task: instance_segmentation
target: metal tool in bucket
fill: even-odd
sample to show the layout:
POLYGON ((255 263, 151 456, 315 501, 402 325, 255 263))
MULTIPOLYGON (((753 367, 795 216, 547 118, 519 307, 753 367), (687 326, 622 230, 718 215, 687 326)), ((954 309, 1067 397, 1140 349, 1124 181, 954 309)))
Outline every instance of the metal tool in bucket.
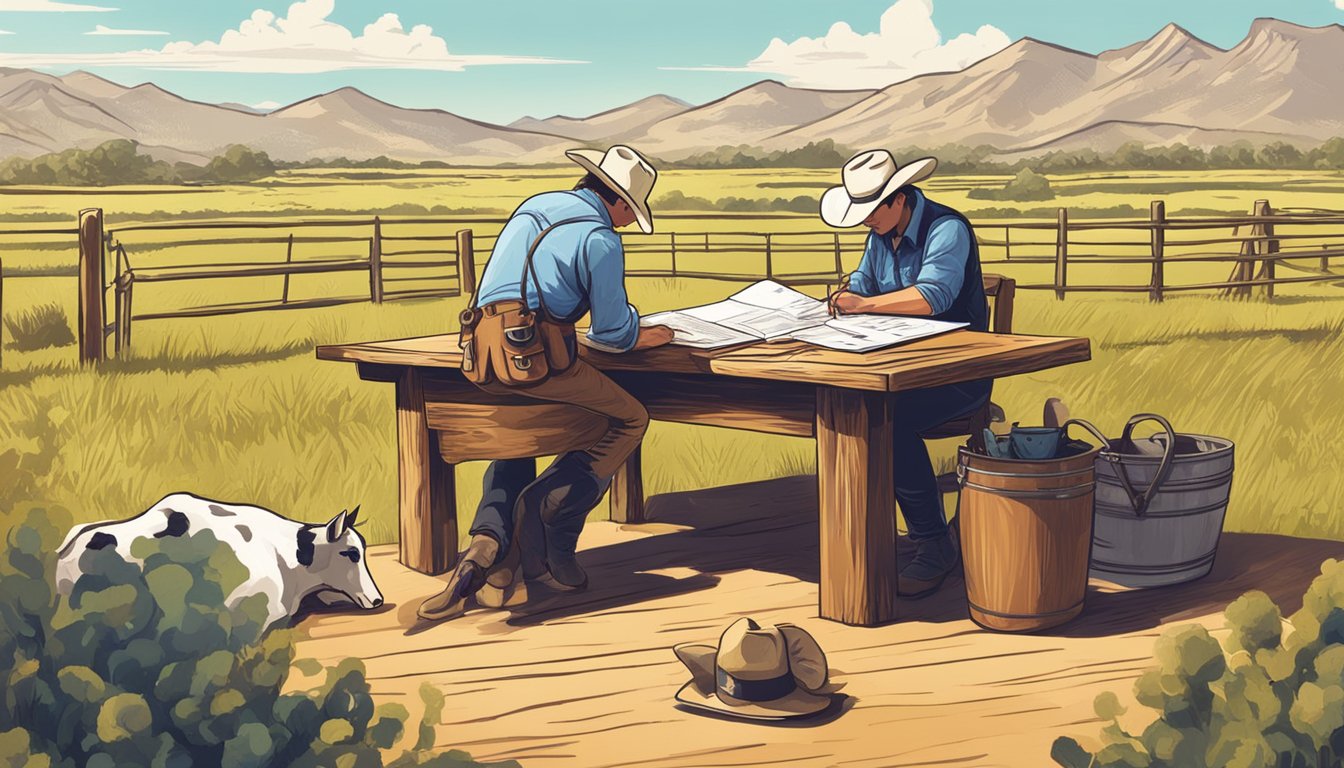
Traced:
MULTIPOLYGON (((1000 631, 1023 632, 1040 631, 1066 622, 1082 612, 1088 577, 1089 552, 1092 541, 1094 474, 1099 447, 1068 439, 1060 456, 1042 459, 1023 459, 977 454, 963 447, 958 456, 959 503, 958 522, 970 616, 979 626, 1000 631)), ((1093 432, 1105 446, 1105 438, 1090 425, 1073 419, 1062 426, 1065 430, 1074 423, 1093 432)))
POLYGON ((1145 413, 1132 416, 1119 439, 1108 444, 1096 461, 1095 525, 1090 576, 1131 587, 1154 587, 1181 583, 1203 577, 1212 569, 1230 493, 1233 470, 1233 442, 1224 438, 1175 432, 1170 423, 1160 415, 1145 413), (1133 440, 1134 427, 1148 420, 1161 424, 1163 431, 1141 440, 1133 440))

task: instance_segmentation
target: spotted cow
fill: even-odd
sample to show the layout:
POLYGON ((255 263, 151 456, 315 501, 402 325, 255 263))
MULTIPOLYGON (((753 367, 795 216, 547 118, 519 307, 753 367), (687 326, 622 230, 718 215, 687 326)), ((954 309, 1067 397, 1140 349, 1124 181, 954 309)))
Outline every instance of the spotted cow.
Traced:
POLYGON ((174 493, 134 518, 74 526, 60 548, 56 576, 57 591, 68 595, 81 574, 80 558, 87 550, 114 549, 123 560, 143 566, 143 562, 131 554, 131 543, 138 539, 188 536, 209 529, 224 547, 231 548, 250 576, 225 598, 229 608, 255 593, 267 596, 268 624, 282 623, 293 617, 307 597, 329 606, 352 605, 366 610, 380 607, 384 600, 367 567, 364 539, 354 527, 359 510, 343 511, 324 524, 309 524, 293 521, 261 507, 215 501, 186 493, 174 493))

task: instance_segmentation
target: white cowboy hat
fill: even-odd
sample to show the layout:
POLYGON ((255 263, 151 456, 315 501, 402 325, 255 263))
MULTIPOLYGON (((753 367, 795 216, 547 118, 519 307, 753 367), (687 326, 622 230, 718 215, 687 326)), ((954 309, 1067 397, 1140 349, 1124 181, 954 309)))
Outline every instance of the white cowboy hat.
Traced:
POLYGON ((917 183, 932 176, 938 161, 931 157, 916 160, 899 167, 890 151, 879 149, 862 152, 849 159, 842 170, 842 185, 827 190, 820 199, 820 215, 826 224, 836 227, 852 227, 862 223, 883 200, 902 186, 917 183))
POLYGON ((595 150, 579 149, 566 151, 567 157, 601 180, 621 197, 633 210, 641 230, 646 234, 653 234, 652 216, 648 204, 648 197, 657 177, 657 171, 633 148, 623 145, 613 145, 605 153, 595 150))
POLYGON ((828 671, 825 656, 815 639, 802 628, 789 624, 762 627, 748 617, 731 624, 720 638, 718 646, 685 643, 674 647, 674 652, 691 673, 693 678, 676 693, 676 701, 691 707, 756 720, 779 720, 814 715, 831 705, 831 697, 817 693, 827 683, 828 671))

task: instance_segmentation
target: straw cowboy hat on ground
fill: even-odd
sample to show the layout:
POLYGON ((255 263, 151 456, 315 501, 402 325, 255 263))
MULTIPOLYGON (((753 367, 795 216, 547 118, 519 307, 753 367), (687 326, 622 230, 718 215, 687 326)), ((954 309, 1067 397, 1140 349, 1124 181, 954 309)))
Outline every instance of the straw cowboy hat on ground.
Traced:
POLYGON ((585 149, 568 150, 566 156, 602 181, 630 206, 642 231, 646 234, 653 234, 652 216, 648 203, 648 197, 657 177, 657 171, 633 148, 623 145, 614 145, 604 152, 585 149))
POLYGON ((889 151, 879 149, 862 152, 851 158, 842 169, 842 185, 827 190, 820 199, 820 215, 826 224, 836 227, 851 227, 861 224, 883 200, 904 185, 917 183, 930 177, 936 168, 937 160, 931 157, 916 160, 900 167, 889 151))
POLYGON ((825 655, 813 637, 801 628, 790 624, 763 627, 749 618, 742 618, 730 625, 720 638, 718 646, 686 643, 673 647, 678 658, 690 671, 693 677, 676 694, 676 701, 691 707, 756 720, 781 720, 814 715, 827 708, 833 700, 830 696, 818 693, 827 683, 828 671, 825 655))

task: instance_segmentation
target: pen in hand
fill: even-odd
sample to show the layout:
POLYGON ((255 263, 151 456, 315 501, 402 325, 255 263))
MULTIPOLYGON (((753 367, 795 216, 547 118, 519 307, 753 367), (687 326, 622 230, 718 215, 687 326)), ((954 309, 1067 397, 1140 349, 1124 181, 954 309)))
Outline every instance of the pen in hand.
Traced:
POLYGON ((850 282, 850 276, 846 275, 840 283, 835 292, 828 295, 827 300, 827 304, 828 314, 833 318, 837 316, 837 308, 835 304, 836 298, 842 293, 848 290, 850 282))

